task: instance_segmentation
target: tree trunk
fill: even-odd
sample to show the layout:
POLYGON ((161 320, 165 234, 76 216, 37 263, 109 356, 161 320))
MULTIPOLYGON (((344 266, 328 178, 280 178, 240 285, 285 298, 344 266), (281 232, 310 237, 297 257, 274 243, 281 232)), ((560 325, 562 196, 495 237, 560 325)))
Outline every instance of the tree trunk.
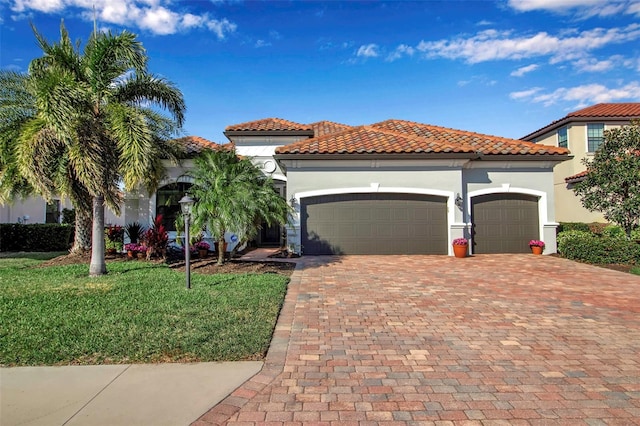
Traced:
POLYGON ((219 239, 218 246, 218 258, 217 265, 223 265, 224 261, 225 253, 225 244, 224 231, 219 239))
POLYGON ((80 209, 76 208, 74 243, 70 252, 73 254, 80 254, 89 251, 91 248, 91 236, 92 216, 90 211, 81 211, 80 209))
POLYGON ((106 274, 105 251, 104 220, 104 196, 97 196, 93 198, 93 215, 92 250, 89 274, 92 277, 100 276, 106 274))

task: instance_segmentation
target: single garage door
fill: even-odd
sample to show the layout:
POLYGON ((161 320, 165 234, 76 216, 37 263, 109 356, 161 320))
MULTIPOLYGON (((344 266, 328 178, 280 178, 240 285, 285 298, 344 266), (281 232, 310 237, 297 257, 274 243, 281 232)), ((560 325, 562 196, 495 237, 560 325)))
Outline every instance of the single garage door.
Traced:
POLYGON ((539 238, 538 197, 521 194, 491 194, 475 197, 472 201, 472 212, 474 253, 478 254, 495 253, 523 253, 530 252, 528 245, 529 240, 539 238))
POLYGON ((447 254, 447 218, 446 199, 442 197, 408 194, 373 194, 341 194, 306 198, 302 200, 301 211, 302 250, 305 255, 335 254, 447 254))

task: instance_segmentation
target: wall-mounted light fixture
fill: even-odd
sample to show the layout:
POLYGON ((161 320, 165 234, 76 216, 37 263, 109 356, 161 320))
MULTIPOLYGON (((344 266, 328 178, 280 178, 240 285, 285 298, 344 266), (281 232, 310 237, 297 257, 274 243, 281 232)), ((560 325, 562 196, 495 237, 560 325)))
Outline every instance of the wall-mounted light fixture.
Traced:
POLYGON ((293 194, 289 200, 289 203, 291 207, 295 207, 296 203, 296 201, 297 201, 295 196, 293 194))
POLYGON ((457 192, 456 197, 454 202, 457 207, 461 210, 463 209, 463 200, 460 194, 458 193, 457 192))

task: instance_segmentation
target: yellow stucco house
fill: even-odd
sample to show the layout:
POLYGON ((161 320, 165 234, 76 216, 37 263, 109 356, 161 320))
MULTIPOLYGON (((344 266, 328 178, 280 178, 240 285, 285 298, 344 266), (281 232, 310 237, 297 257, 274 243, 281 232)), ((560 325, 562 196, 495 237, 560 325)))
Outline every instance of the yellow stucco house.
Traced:
POLYGON ((568 148, 573 156, 569 161, 558 163, 554 168, 554 192, 556 221, 561 222, 606 222, 601 212, 590 212, 582 206, 579 198, 573 193, 573 186, 584 178, 586 170, 583 160, 592 158, 595 152, 604 140, 604 131, 621 126, 630 124, 631 120, 640 118, 640 103, 601 103, 570 113, 566 116, 547 125, 521 138, 523 140, 552 146, 568 148))

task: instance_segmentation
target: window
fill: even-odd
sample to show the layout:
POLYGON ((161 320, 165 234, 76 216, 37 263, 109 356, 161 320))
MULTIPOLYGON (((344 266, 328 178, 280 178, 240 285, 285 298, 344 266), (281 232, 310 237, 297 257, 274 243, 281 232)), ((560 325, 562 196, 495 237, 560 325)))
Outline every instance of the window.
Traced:
POLYGON ((566 148, 568 147, 568 140, 567 127, 563 127, 559 129, 558 130, 557 135, 558 145, 559 147, 566 148))
POLYGON ((587 124, 587 132, 588 148, 588 152, 594 152, 600 147, 604 140, 604 124, 600 123, 593 124, 589 123, 591 124, 587 124))
POLYGON ((185 183, 180 182, 176 183, 170 184, 158 189, 157 193, 156 216, 161 215, 163 216, 163 224, 167 231, 176 231, 175 225, 175 221, 181 210, 179 200, 182 198, 192 185, 191 183, 185 183))
POLYGON ((52 200, 51 203, 47 203, 46 208, 46 212, 45 223, 59 223, 60 213, 60 200, 52 200))

